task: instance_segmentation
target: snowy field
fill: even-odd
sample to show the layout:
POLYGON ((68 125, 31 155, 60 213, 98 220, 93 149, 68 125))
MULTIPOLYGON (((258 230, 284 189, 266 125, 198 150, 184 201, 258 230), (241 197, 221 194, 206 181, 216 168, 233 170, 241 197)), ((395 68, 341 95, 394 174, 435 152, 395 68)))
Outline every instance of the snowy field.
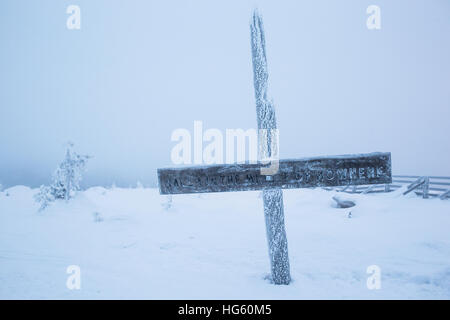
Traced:
POLYGON ((267 279, 269 266, 262 203, 258 192, 247 192, 173 196, 172 208, 165 210, 162 205, 168 198, 159 195, 156 189, 92 188, 80 193, 70 202, 58 201, 40 213, 32 195, 39 190, 18 186, 0 192, 0 299, 9 299, 276 299, 450 299, 450 202, 437 199, 424 200, 413 195, 399 196, 401 190, 387 194, 356 195, 338 194, 342 197, 355 200, 356 206, 349 209, 334 208, 333 193, 317 188, 284 191, 286 224, 293 283, 288 286, 274 286, 267 279), (369 290, 366 285, 367 276, 366 270, 369 265, 378 265, 381 269, 381 290, 369 290), (77 264, 81 269, 81 290, 68 290, 66 267, 77 264))

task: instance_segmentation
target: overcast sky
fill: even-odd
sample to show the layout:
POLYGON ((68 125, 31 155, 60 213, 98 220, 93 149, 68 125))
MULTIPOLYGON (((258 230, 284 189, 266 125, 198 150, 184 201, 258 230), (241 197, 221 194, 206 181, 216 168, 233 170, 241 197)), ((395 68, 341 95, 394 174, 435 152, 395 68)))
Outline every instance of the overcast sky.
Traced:
POLYGON ((381 151, 391 151, 394 174, 450 175, 450 0, 418 1, 344 0, 242 1, 192 1, 104 1, 96 0, 44 1, 2 0, 0 6, 0 182, 5 186, 20 184, 35 186, 48 183, 52 172, 63 157, 66 141, 73 141, 77 151, 95 156, 88 165, 83 185, 135 185, 139 179, 144 185, 155 185, 157 167, 171 165, 170 152, 175 143, 170 140, 172 131, 178 128, 193 130, 193 120, 202 120, 204 128, 255 128, 256 120, 251 61, 249 22, 253 8, 258 7, 264 18, 269 69, 270 91, 275 103, 280 133, 280 157, 287 158, 381 151), (68 30, 66 9, 71 3, 81 7, 81 30, 68 30), (368 30, 366 8, 373 3, 381 8, 381 30, 368 30))

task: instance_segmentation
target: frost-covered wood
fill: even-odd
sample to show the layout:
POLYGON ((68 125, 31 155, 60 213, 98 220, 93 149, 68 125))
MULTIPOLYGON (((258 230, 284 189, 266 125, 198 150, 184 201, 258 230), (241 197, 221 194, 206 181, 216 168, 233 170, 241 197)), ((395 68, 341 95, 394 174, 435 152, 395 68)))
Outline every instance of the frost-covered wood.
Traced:
POLYGON ((425 177, 424 180, 423 186, 422 188, 423 192, 422 193, 424 194, 422 195, 424 199, 427 199, 428 198, 429 188, 429 177, 425 177))
MULTIPOLYGON (((269 101, 267 97, 268 79, 267 60, 266 56, 265 37, 261 17, 255 9, 250 27, 253 69, 255 94, 257 117, 258 133, 258 154, 259 160, 269 159, 278 154, 278 152, 272 148, 278 148, 277 141, 272 141, 274 136, 271 133, 277 129, 273 101, 269 101), (265 133, 269 133, 266 140, 261 135, 265 133)), ((291 282, 288 252, 287 238, 285 230, 284 217, 283 194, 280 186, 274 186, 273 189, 264 189, 263 194, 264 212, 270 261, 272 279, 273 283, 286 285, 291 282)), ((263 180, 269 183, 274 182, 273 178, 263 180)))
POLYGON ((291 282, 287 240, 284 221, 283 188, 302 188, 344 186, 361 185, 391 183, 391 153, 379 153, 321 157, 287 160, 278 160, 278 134, 273 100, 269 100, 267 93, 268 85, 268 77, 265 41, 262 19, 255 10, 250 25, 253 69, 258 131, 258 163, 232 164, 158 169, 158 184, 161 194, 176 194, 235 191, 263 190, 262 194, 272 278, 274 284, 287 284, 291 282), (262 164, 267 160, 271 161, 269 165, 262 164))
POLYGON ((416 189, 421 186, 425 183, 425 181, 424 177, 421 177, 414 182, 409 185, 407 189, 403 194, 404 195, 405 195, 416 189))
POLYGON ((371 186, 366 188, 361 194, 366 194, 371 192, 379 185, 373 185, 371 186))
POLYGON ((212 192, 245 191, 279 188, 285 189, 315 187, 348 186, 340 191, 345 191, 349 185, 360 185, 383 184, 392 182, 391 169, 391 153, 370 153, 362 154, 306 158, 289 160, 279 160, 279 169, 277 174, 271 176, 271 180, 267 180, 266 175, 261 174, 261 164, 232 164, 186 167, 170 168, 158 168, 158 183, 161 194, 207 193, 212 192))
POLYGON ((446 198, 450 197, 450 189, 448 190, 441 195, 440 198, 442 200, 446 199, 446 198))

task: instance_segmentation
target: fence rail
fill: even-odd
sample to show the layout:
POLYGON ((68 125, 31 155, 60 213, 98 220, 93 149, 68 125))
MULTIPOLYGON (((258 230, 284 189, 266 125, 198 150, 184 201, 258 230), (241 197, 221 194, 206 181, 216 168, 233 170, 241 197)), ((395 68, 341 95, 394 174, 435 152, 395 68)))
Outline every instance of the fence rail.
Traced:
POLYGON ((393 175, 392 184, 354 186, 350 185, 344 187, 332 188, 324 188, 327 190, 335 190, 341 192, 366 194, 369 193, 379 193, 395 191, 402 187, 407 186, 406 190, 402 193, 405 195, 412 192, 424 198, 434 198, 438 197, 443 200, 450 198, 450 177, 438 176, 425 176, 403 175, 393 175))

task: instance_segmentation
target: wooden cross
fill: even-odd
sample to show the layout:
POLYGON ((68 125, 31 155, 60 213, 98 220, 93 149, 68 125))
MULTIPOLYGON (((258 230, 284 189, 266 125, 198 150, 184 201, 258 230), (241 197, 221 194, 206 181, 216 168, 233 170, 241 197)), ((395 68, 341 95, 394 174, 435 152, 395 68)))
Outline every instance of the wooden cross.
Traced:
POLYGON ((231 164, 158 169, 158 176, 160 195, 177 194, 260 190, 263 192, 264 211, 271 269, 272 281, 276 284, 289 284, 291 280, 288 254, 287 239, 285 231, 283 197, 282 189, 357 185, 384 184, 392 182, 391 171, 391 154, 378 152, 374 153, 353 155, 332 156, 285 160, 275 160, 278 151, 276 121, 273 103, 267 99, 267 82, 268 78, 264 34, 261 16, 255 10, 251 24, 251 41, 258 129, 259 163, 231 164), (269 165, 262 160, 272 159, 269 165))

